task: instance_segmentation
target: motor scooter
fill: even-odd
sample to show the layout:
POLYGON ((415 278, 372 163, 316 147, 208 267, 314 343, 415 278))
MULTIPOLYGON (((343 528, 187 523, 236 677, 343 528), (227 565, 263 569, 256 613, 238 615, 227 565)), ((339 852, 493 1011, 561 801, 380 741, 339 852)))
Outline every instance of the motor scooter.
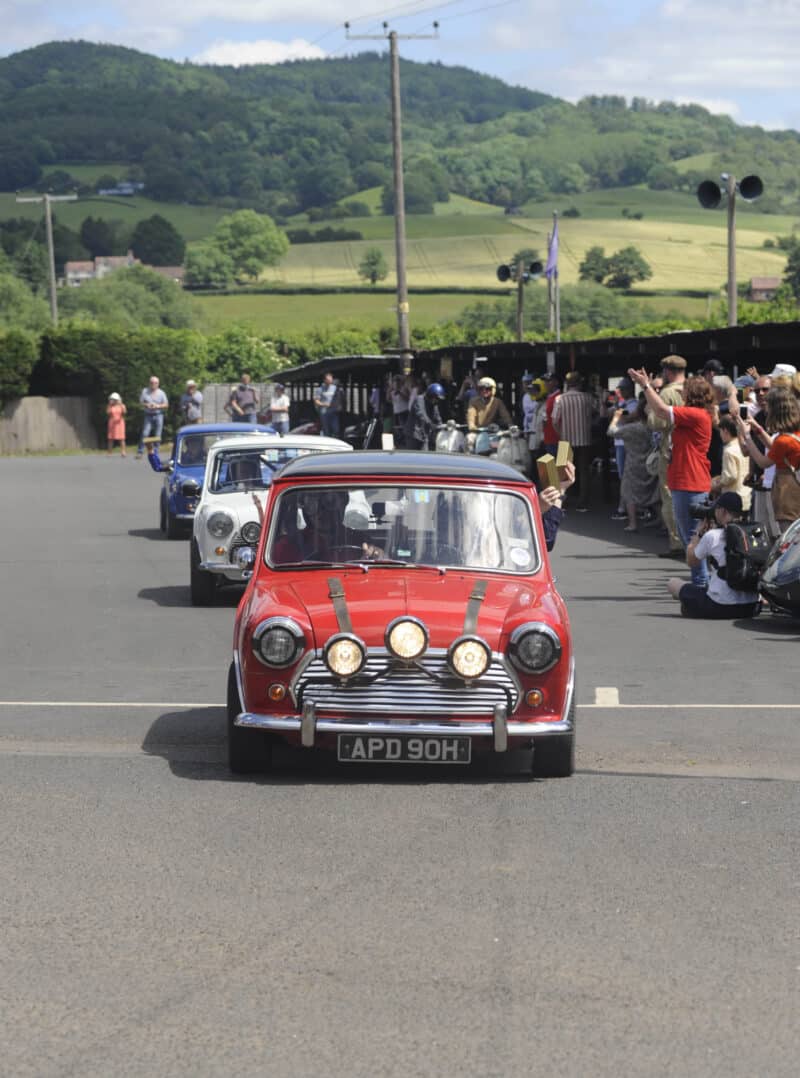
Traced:
POLYGON ((526 475, 530 475, 531 457, 527 436, 518 426, 514 425, 507 430, 500 432, 496 454, 496 459, 500 462, 505 463, 526 475))
POLYGON ((468 439, 468 450, 474 454, 492 458, 496 456, 499 444, 501 432, 498 424, 490 424, 489 426, 476 428, 472 431, 476 436, 472 444, 468 439))
POLYGON ((461 453, 466 451, 466 439, 464 433, 466 426, 458 424, 453 420, 449 420, 438 429, 435 440, 435 452, 461 453))

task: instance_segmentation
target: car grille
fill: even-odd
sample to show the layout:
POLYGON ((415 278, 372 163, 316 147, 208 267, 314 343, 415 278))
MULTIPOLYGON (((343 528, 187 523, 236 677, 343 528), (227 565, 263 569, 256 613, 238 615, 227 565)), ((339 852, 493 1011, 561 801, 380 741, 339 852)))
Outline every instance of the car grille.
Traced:
POLYGON ((428 652, 418 664, 409 667, 394 660, 385 651, 369 652, 365 669, 358 677, 343 685, 330 673, 321 656, 317 655, 302 670, 292 687, 298 707, 312 701, 318 714, 330 713, 400 715, 418 714, 456 717, 491 714, 496 704, 506 706, 510 715, 515 709, 520 695, 517 682, 498 656, 493 656, 489 669, 481 679, 468 686, 452 675, 447 666, 445 651, 428 652))

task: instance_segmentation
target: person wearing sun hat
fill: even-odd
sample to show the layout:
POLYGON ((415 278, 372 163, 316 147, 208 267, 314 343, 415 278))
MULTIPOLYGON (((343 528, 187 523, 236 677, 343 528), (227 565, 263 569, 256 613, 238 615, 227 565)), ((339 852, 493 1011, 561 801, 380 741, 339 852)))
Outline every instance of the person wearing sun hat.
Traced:
POLYGON ((271 423, 277 434, 287 434, 289 430, 290 418, 289 419, 290 400, 285 387, 282 383, 275 381, 272 386, 272 394, 269 407, 271 415, 271 423))
POLYGON ((203 397, 197 388, 197 384, 192 378, 186 381, 186 388, 180 399, 179 406, 182 417, 185 424, 193 424, 201 422, 202 414, 203 397))
POLYGON ((688 618, 726 620, 754 617, 758 611, 759 597, 756 592, 745 592, 732 588, 718 572, 726 566, 726 526, 740 520, 743 512, 742 500, 739 494, 727 490, 717 498, 713 507, 713 518, 703 520, 687 545, 687 564, 694 569, 703 561, 707 561, 710 571, 707 588, 676 578, 669 578, 667 585, 671 596, 681 602, 681 614, 688 618))
POLYGON ((108 455, 112 455, 115 444, 120 443, 122 457, 126 457, 126 428, 125 417, 127 410, 119 393, 113 392, 109 395, 106 409, 107 417, 107 435, 108 455))

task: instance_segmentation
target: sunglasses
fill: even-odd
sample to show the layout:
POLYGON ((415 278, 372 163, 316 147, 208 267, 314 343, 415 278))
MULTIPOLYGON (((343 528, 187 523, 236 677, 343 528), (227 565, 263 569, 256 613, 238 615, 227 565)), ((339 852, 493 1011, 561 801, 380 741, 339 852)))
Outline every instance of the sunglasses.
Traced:
POLYGON ((755 392, 758 394, 765 394, 769 392, 769 387, 759 387, 761 388, 757 388, 755 392))

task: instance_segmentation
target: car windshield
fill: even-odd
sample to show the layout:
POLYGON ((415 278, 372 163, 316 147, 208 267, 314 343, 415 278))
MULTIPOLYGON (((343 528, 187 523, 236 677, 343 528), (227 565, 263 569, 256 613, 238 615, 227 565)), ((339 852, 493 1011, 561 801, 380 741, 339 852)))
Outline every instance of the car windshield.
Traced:
POLYGON ((189 434, 182 437, 178 448, 177 457, 178 464, 183 466, 204 465, 211 447, 222 438, 252 435, 252 430, 243 430, 241 436, 234 432, 226 432, 199 434, 189 434))
POLYGON ((539 569, 540 557, 529 502, 523 495, 512 492, 462 487, 345 487, 337 487, 291 489, 280 495, 272 513, 265 558, 271 566, 350 562, 444 566, 527 574, 539 569))
POLYGON ((211 475, 209 479, 209 490, 213 493, 226 493, 236 491, 260 490, 270 486, 274 472, 286 462, 312 451, 308 449, 279 445, 274 447, 264 448, 228 448, 220 451, 214 456, 211 475))

